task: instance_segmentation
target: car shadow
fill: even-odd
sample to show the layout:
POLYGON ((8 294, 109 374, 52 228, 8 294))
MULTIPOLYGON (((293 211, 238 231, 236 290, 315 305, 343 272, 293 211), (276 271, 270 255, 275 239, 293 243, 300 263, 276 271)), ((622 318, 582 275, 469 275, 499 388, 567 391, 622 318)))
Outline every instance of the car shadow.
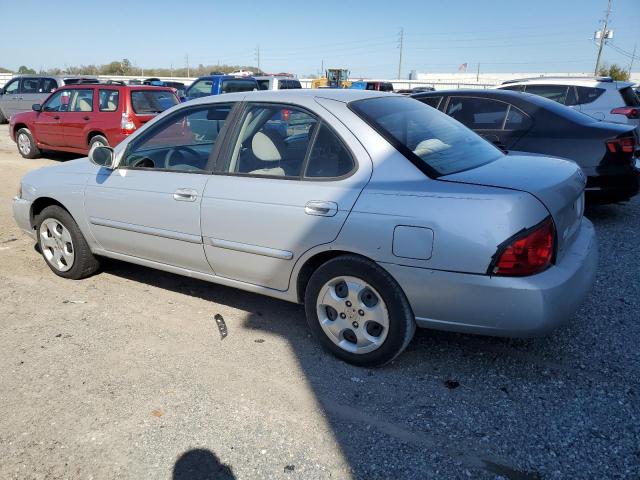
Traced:
MULTIPOLYGON (((421 478, 438 477, 435 467, 436 460, 455 463, 454 470, 467 470, 477 477, 498 474, 506 478, 529 479, 539 478, 537 472, 520 471, 509 466, 510 461, 481 443, 476 437, 480 432, 453 441, 448 430, 455 427, 459 419, 443 416, 457 398, 473 394, 465 379, 504 378, 502 383, 489 386, 490 394, 478 403, 501 401, 508 395, 506 386, 512 377, 538 383, 540 369, 558 369, 561 362, 553 347, 543 356, 539 351, 546 339, 522 340, 470 335, 417 329, 415 338, 405 352, 389 365, 378 369, 360 368, 344 363, 323 350, 312 337, 307 326, 302 306, 256 294, 118 261, 106 259, 103 272, 155 287, 199 298, 211 302, 211 317, 218 316, 215 305, 219 304, 248 312, 241 325, 227 324, 230 336, 236 328, 248 329, 260 334, 279 335, 287 340, 344 455, 354 478, 403 478, 409 476, 421 478), (431 428, 437 422, 445 428, 431 428)), ((496 430, 501 422, 501 418, 495 418, 496 430)))
POLYGON ((59 162, 63 162, 85 157, 86 155, 79 154, 66 152, 45 150, 41 152, 42 158, 59 162))

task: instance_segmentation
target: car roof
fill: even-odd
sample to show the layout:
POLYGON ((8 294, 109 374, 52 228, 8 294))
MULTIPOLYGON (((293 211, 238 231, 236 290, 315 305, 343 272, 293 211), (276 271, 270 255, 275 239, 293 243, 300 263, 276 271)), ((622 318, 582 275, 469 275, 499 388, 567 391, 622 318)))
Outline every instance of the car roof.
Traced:
POLYGON ((124 85, 116 83, 83 83, 77 84, 66 85, 57 89, 86 89, 92 87, 104 88, 106 87, 116 89, 145 90, 152 90, 169 91, 173 92, 174 88, 169 86, 136 85, 124 85))
POLYGON ((12 76, 10 80, 18 78, 29 77, 29 78, 38 77, 46 78, 63 79, 61 80, 70 79, 85 79, 98 80, 97 77, 89 75, 74 75, 68 74, 70 75, 36 74, 17 74, 12 76))
POLYGON ((202 97, 187 102, 192 105, 199 104, 215 103, 229 101, 259 101, 268 97, 269 101, 295 102, 297 99, 318 98, 323 98, 347 103, 358 100, 370 98, 395 96, 399 98, 407 98, 404 96, 386 92, 362 90, 352 89, 323 88, 319 89, 298 89, 276 90, 265 90, 230 93, 219 95, 202 97))
POLYGON ((532 84, 555 85, 563 85, 582 86, 593 87, 597 86, 603 88, 614 88, 619 89, 627 86, 631 86, 632 82, 617 81, 613 80, 609 77, 538 77, 536 78, 530 78, 511 80, 502 83, 499 88, 503 88, 514 85, 527 85, 532 84))
POLYGON ((500 89, 462 89, 458 90, 441 90, 433 92, 423 92, 412 95, 409 97, 416 99, 443 96, 443 95, 485 98, 505 101, 509 102, 526 111, 531 106, 537 107, 548 113, 568 119, 574 122, 587 123, 592 123, 596 120, 585 114, 547 98, 534 94, 510 90, 500 89))
POLYGON ((206 79, 229 79, 252 80, 256 78, 252 76, 241 76, 222 74, 216 74, 212 75, 207 75, 199 77, 195 80, 206 79))

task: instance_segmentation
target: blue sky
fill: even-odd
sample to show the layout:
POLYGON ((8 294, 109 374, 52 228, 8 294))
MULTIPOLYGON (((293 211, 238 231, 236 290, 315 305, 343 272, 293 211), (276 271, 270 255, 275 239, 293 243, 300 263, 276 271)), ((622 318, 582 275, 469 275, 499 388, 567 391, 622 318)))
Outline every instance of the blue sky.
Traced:
MULTIPOLYGON (((72 0, 61 3, 26 0, 14 1, 0 0, 4 31, 0 45, 0 66, 15 69, 24 64, 36 69, 77 64, 104 63, 116 59, 128 58, 139 67, 184 67, 186 54, 191 64, 256 64, 256 46, 260 47, 260 66, 267 72, 291 72, 303 75, 318 72, 324 59, 324 66, 347 66, 354 76, 391 77, 397 75, 399 30, 404 27, 403 78, 412 70, 423 72, 454 72, 460 64, 467 63, 473 72, 480 61, 482 72, 587 72, 593 69, 597 50, 591 38, 606 10, 606 0, 498 0, 308 1, 192 1, 183 2, 156 0, 92 2, 72 0)), ((640 0, 614 0, 610 28, 615 31, 612 45, 629 53, 637 42, 640 56, 640 0)), ((628 65, 629 58, 611 48, 605 48, 604 58, 606 62, 628 65)), ((634 71, 640 71, 640 59, 636 59, 634 71)))

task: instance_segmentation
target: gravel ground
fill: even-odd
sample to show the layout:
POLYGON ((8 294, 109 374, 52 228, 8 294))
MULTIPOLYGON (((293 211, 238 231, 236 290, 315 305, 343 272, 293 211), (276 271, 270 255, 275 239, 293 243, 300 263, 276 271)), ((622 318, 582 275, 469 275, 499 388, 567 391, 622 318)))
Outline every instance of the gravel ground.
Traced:
POLYGON ((22 160, 0 126, 0 326, 0 479, 152 479, 355 478, 375 479, 426 478, 534 479, 543 478, 640 478, 640 290, 638 234, 640 230, 640 201, 587 210, 598 231, 601 259, 597 280, 591 295, 569 323, 546 338, 518 341, 420 330, 406 352, 394 364, 379 370, 358 369, 324 354, 308 332, 300 306, 115 261, 107 261, 99 274, 76 283, 51 274, 27 237, 17 231, 9 207, 20 177, 28 170, 71 158, 61 154, 34 161, 22 160), (213 316, 223 315, 229 334, 222 340, 213 316))

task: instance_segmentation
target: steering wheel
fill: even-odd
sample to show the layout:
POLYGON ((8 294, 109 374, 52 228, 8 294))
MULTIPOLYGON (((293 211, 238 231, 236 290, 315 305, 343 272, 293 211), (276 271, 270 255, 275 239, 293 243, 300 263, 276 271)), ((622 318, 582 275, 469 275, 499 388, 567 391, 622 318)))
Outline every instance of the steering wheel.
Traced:
MULTIPOLYGON (((172 160, 174 156, 177 152, 184 152, 193 158, 195 165, 191 165, 197 168, 196 165, 200 162, 201 156, 199 152, 192 148, 187 146, 177 146, 177 147, 170 149, 167 153, 165 157, 165 169, 170 169, 172 160)), ((188 165, 190 163, 186 163, 189 159, 184 157, 183 162, 188 165)))
POLYGON ((154 161, 149 158, 145 157, 141 157, 137 159, 136 159, 131 163, 131 167, 144 168, 153 168, 156 166, 155 165, 154 161))

